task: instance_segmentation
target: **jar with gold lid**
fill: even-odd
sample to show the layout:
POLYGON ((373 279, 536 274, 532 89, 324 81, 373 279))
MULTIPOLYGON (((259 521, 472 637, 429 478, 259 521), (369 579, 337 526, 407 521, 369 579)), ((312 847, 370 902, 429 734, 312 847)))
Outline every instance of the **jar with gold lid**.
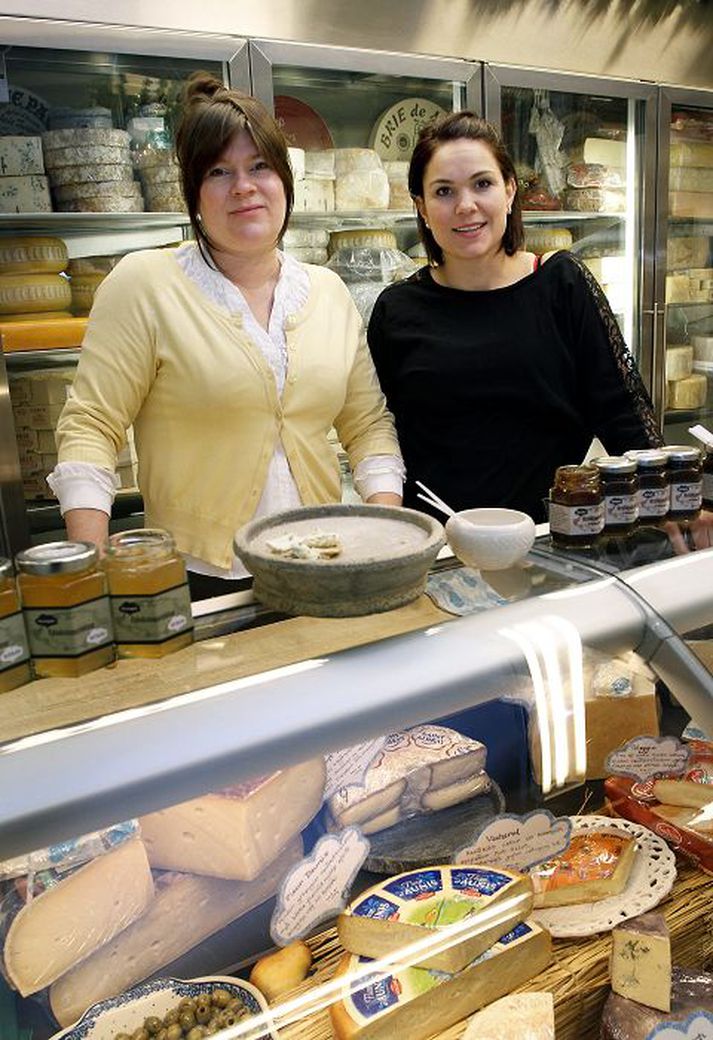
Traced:
POLYGON ((604 534, 629 534, 634 528, 638 518, 638 499, 639 485, 636 462, 623 456, 601 456, 590 460, 599 470, 604 498, 604 534))
POLYGON ((5 558, 0 558, 0 693, 8 692, 27 682, 32 678, 29 647, 12 562, 5 558))
POLYGON ((169 532, 158 529, 138 529, 121 532, 110 537, 104 563, 108 581, 115 638, 119 655, 123 657, 160 657, 189 645, 193 640, 193 622, 184 562, 169 532))
POLYGON ((604 522, 604 497, 599 470, 593 465, 568 465, 557 468, 550 495, 549 516, 551 538, 554 545, 566 548, 584 548, 592 545, 603 530, 604 522))
POLYGON ((636 462, 639 483, 638 514, 640 526, 659 526, 665 522, 670 509, 670 482, 667 468, 668 458, 664 450, 658 449, 633 449, 626 452, 626 457, 636 462))
POLYGON ((669 517, 673 520, 692 520, 698 516, 702 505, 702 489, 703 479, 701 453, 698 448, 688 445, 665 446, 664 450, 666 454, 670 485, 670 500, 669 517))
POLYGON ((21 552, 16 557, 18 583, 35 675, 39 677, 76 677, 110 663, 115 655, 105 575, 99 566, 98 548, 91 543, 66 541, 37 545, 21 552))

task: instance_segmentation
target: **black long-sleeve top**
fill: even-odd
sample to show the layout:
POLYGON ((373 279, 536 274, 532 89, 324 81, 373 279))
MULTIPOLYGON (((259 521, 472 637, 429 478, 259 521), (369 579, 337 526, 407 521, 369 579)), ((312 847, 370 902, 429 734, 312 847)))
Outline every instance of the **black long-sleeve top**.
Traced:
POLYGON ((406 280, 387 287, 378 298, 369 323, 368 340, 382 387, 395 420, 407 471, 403 504, 429 511, 416 495, 418 478, 456 510, 497 505, 523 510, 539 521, 546 518, 544 504, 557 466, 581 463, 595 434, 611 454, 662 443, 650 400, 607 301, 593 275, 574 255, 561 251, 516 284, 488 291, 465 291, 439 286, 426 266, 406 280))

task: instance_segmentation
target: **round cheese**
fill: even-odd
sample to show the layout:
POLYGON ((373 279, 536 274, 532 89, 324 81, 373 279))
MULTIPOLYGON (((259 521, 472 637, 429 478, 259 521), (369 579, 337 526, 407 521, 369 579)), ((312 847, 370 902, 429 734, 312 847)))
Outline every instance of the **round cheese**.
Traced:
POLYGON ((568 249, 572 246, 573 238, 571 232, 565 228, 555 228, 533 227, 527 226, 525 230, 525 248, 529 251, 540 255, 553 250, 568 249))
POLYGON ((74 314, 87 314, 91 309, 96 289, 106 276, 106 273, 93 273, 89 274, 71 276, 71 290, 72 310, 74 314))
POLYGON ((135 174, 132 166, 128 161, 117 163, 105 163, 90 165, 68 165, 49 171, 49 179, 53 188, 70 184, 113 181, 122 182, 132 182, 135 174))
POLYGON ((60 212, 144 212, 144 206, 143 199, 111 196, 110 197, 93 196, 59 202, 57 207, 60 212))
POLYGON ((375 150, 366 148, 342 148, 334 150, 335 172, 337 177, 357 172, 367 172, 376 171, 385 172, 381 159, 375 150))
POLYGON ((329 241, 329 232, 322 229, 303 229, 289 229, 285 231, 282 242, 285 248, 292 247, 316 247, 327 248, 329 241))
POLYGON ((63 240, 58 238, 27 236, 25 237, 14 237, 0 238, 0 274, 43 273, 59 273, 65 269, 68 259, 67 249, 63 240))
POLYGON ((335 196, 334 181, 327 179, 319 179, 306 174, 305 180, 295 182, 294 212, 333 212, 335 208, 335 196))
POLYGON ((683 379, 691 375, 693 368, 693 361, 694 351, 692 346, 682 345, 667 347, 665 354, 665 364, 666 380, 671 381, 683 379))
POLYGON ((0 314, 26 313, 63 310, 69 307, 71 300, 69 280, 60 274, 2 274, 0 278, 0 314))
POLYGON ((142 168, 138 171, 142 182, 146 187, 150 186, 168 184, 177 186, 180 192, 181 177, 180 170, 178 166, 166 163, 142 168))
POLYGON ((358 170, 346 173, 338 173, 335 185, 335 208, 337 212, 358 212, 364 209, 389 209, 389 182, 385 172, 382 168, 370 170, 358 170))
POLYGON ((293 147, 289 147, 288 152, 290 163, 295 180, 303 179, 305 175, 305 153, 304 149, 293 147))
POLYGON ((60 167, 75 165, 84 165, 130 163, 131 159, 129 148, 109 145, 86 145, 88 146, 65 147, 45 152, 45 165, 48 172, 60 167))
POLYGON ((335 175, 335 153, 333 149, 327 149, 316 151, 305 151, 305 176, 311 176, 324 177, 333 179, 335 175))
POLYGON ((322 247, 285 247, 285 252, 296 259, 305 263, 324 264, 328 261, 328 253, 326 248, 322 247))
POLYGON ((68 264, 67 270, 72 278, 76 275, 99 274, 107 274, 118 262, 121 257, 120 255, 110 255, 106 256, 91 256, 71 259, 68 264))
POLYGON ((141 187, 136 181, 111 180, 103 182, 89 182, 70 184, 54 188, 54 194, 57 201, 62 202, 90 197, 120 198, 142 198, 141 187))
POLYGON ((381 249, 397 249, 397 241, 394 232, 384 229, 364 228, 366 229, 350 229, 330 233, 329 252, 333 253, 340 249, 366 248, 381 249))
POLYGON ((68 147, 91 146, 108 146, 129 148, 130 136, 125 130, 117 129, 86 128, 68 128, 48 131, 42 134, 43 147, 47 152, 68 147))
POLYGON ((179 192, 166 194, 153 199, 147 203, 147 210, 154 212, 186 212, 186 204, 182 194, 179 192))

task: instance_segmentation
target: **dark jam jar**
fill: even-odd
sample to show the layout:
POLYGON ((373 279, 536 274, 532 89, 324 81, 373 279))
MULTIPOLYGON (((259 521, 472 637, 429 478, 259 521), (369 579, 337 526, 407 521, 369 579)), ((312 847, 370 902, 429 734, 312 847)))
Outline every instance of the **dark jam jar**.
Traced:
POLYGON ((639 449, 626 452, 626 457, 636 462, 639 485, 638 506, 639 525, 656 526, 664 523, 669 513, 670 501, 670 485, 667 467, 668 458, 665 452, 659 449, 639 449))
POLYGON ((702 503, 702 470, 700 450, 692 446, 685 445, 665 446, 667 456, 670 485, 670 502, 669 517, 673 520, 691 520, 698 516, 702 503))
POLYGON ((549 508, 550 530, 553 544, 565 548, 585 548, 591 546, 604 528, 604 498, 599 471, 595 465, 561 466, 556 471, 553 486, 550 493, 550 504, 549 508))
POLYGON ((702 504, 705 509, 713 510, 713 446, 706 446, 706 452, 702 469, 703 478, 702 483, 702 504))
POLYGON ((623 456, 601 456, 590 461, 599 470, 604 498, 604 532, 614 534, 629 534, 634 528, 638 518, 638 497, 639 485, 636 462, 623 456))

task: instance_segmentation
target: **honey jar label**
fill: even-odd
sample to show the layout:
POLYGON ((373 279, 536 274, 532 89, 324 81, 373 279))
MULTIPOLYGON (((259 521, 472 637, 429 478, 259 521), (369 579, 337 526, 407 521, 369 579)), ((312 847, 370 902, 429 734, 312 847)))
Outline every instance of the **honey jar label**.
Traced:
POLYGON ((552 532, 573 536, 591 536, 601 533, 604 523, 604 509, 603 504, 569 506, 554 502, 550 502, 549 509, 549 516, 550 528, 552 532))
POLYGON ((627 495, 605 495, 604 504, 605 526, 627 526, 635 523, 638 515, 637 498, 634 494, 627 495))
POLYGON ((22 613, 20 611, 0 619, 0 672, 29 660, 30 654, 22 613))
POLYGON ((117 644, 135 644, 160 643, 193 629, 193 623, 188 585, 184 583, 154 595, 118 596, 110 596, 114 633, 117 644))
POLYGON ((671 492, 670 507, 672 513, 687 512, 694 512, 700 509, 702 500, 702 480, 697 482, 671 483, 671 492))
POLYGON ((110 608, 106 595, 71 607, 48 607, 40 609, 23 609, 30 649, 33 658, 53 657, 76 658, 111 644, 113 640, 110 608))
POLYGON ((662 518, 669 512, 670 491, 668 486, 656 488, 641 488, 639 492, 639 518, 662 518))

